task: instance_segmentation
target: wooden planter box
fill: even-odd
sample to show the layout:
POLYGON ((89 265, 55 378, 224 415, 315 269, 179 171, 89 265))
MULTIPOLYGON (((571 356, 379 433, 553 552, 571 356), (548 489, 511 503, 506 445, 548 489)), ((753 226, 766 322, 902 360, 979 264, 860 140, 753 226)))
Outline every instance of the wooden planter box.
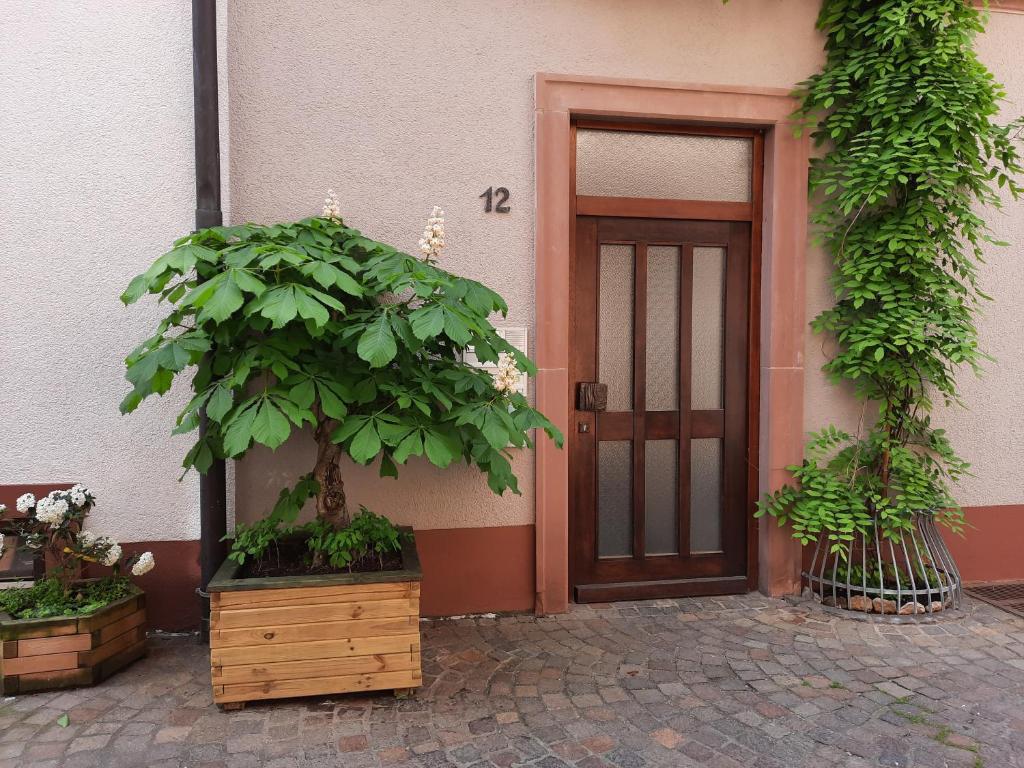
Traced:
POLYGON ((402 695, 421 685, 419 610, 421 572, 414 540, 402 546, 403 569, 385 572, 235 579, 241 566, 227 560, 208 586, 211 601, 210 636, 213 699, 224 708, 240 708, 246 701, 391 689, 402 695))
POLYGON ((2 644, 0 667, 3 695, 10 695, 96 684, 138 659, 146 655, 146 631, 145 594, 137 590, 137 594, 121 599, 87 616, 57 617, 42 619, 13 619, 10 615, 0 612, 0 640, 2 644))

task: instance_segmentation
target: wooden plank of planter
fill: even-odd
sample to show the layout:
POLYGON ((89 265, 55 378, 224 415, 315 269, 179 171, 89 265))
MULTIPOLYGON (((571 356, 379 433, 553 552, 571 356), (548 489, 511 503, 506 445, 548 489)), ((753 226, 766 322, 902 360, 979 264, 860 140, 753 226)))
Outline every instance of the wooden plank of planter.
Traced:
POLYGON ((108 658, 92 668, 94 683, 103 680, 132 662, 146 655, 147 647, 145 639, 108 658))
POLYGON ((108 642, 114 638, 133 628, 143 625, 146 619, 146 615, 144 610, 140 610, 133 613, 103 627, 98 632, 98 644, 102 644, 108 642))
POLYGON ((60 636, 72 635, 77 633, 77 619, 73 618, 61 619, 27 619, 15 620, 5 613, 0 615, 0 640, 22 640, 36 638, 46 638, 60 636))
POLYGON ((210 633, 211 647, 254 646, 269 644, 283 644, 306 641, 341 639, 364 637, 382 637, 408 634, 418 629, 419 618, 414 616, 402 616, 393 618, 339 621, 299 624, 269 625, 236 629, 218 629, 210 633))
POLYGON ((48 672, 30 673, 19 675, 17 679, 18 693, 22 694, 36 691, 89 685, 93 683, 93 670, 86 668, 80 668, 71 670, 48 672))
POLYGON ((358 601, 311 605, 306 601, 300 605, 293 604, 282 607, 265 607, 230 610, 221 610, 216 620, 216 625, 220 630, 249 627, 265 627, 283 624, 398 617, 418 616, 418 600, 405 599, 358 601))
MULTIPOLYGON (((394 594, 395 597, 418 597, 420 593, 420 582, 392 582, 315 586, 275 589, 257 589, 220 592, 217 604, 221 610, 236 607, 252 607, 273 602, 282 602, 286 604, 304 603, 307 598, 345 600, 355 595, 364 595, 371 594, 383 597, 382 593, 394 594)), ((365 599, 363 596, 355 599, 365 599)))
POLYGON ((341 658, 255 664, 251 665, 217 666, 212 669, 212 679, 215 684, 229 684, 275 680, 309 678, 315 676, 337 676, 376 672, 385 672, 419 670, 419 656, 410 650, 405 652, 341 658))
POLYGON ((216 686, 214 696, 215 702, 222 703, 259 699, 317 695, 333 693, 416 687, 421 684, 421 675, 416 671, 398 671, 355 675, 335 676, 216 686))
POLYGON ((18 639, 18 657, 88 650, 92 647, 90 634, 81 634, 67 635, 30 639, 18 639))
POLYGON ((416 633, 397 636, 369 637, 283 644, 271 644, 263 646, 211 647, 211 663, 213 667, 265 663, 298 660, 327 659, 401 652, 418 652, 420 641, 417 627, 416 633))
POLYGON ((2 650, 2 654, 0 657, 5 658, 16 658, 18 654, 17 651, 18 644, 16 640, 11 640, 7 641, 3 641, 1 646, 2 650))
MULTIPOLYGON (((211 603, 211 612, 231 611, 249 609, 283 607, 289 607, 298 604, 306 606, 311 605, 336 604, 356 602, 364 602, 387 599, 398 599, 409 600, 416 603, 418 612, 419 590, 408 589, 394 592, 376 593, 361 591, 356 587, 350 587, 354 591, 322 595, 313 595, 305 597, 300 600, 289 597, 289 593, 296 590, 274 590, 275 600, 263 600, 251 603, 238 603, 225 606, 221 602, 211 603)), ((241 593, 229 593, 236 595, 241 593)))
POLYGON ((78 619, 78 632, 91 632, 102 628, 138 611, 145 608, 144 595, 136 595, 125 598, 110 605, 106 609, 78 619))
POLYGON ((144 626, 136 626, 119 636, 88 651, 79 652, 79 665, 84 666, 90 666, 95 665, 102 661, 139 642, 145 640, 146 635, 144 626))
POLYGON ((3 675, 21 675, 29 673, 60 671, 78 668, 78 652, 68 652, 26 656, 4 660, 2 667, 3 675))

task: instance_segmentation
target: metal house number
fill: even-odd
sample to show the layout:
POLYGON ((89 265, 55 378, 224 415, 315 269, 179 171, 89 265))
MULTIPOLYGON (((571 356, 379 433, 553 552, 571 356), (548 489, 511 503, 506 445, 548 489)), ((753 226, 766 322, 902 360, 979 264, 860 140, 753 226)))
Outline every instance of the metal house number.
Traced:
POLYGON ((504 187, 488 187, 479 197, 485 200, 485 204, 484 211, 488 213, 492 212, 499 213, 509 213, 511 209, 507 202, 510 196, 509 190, 504 187))

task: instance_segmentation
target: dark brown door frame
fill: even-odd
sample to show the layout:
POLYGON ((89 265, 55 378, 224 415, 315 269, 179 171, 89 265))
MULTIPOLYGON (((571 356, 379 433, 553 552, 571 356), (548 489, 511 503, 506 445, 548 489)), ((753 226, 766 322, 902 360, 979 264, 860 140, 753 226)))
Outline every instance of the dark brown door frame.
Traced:
MULTIPOLYGON (((747 320, 748 328, 746 442, 747 492, 747 537, 746 578, 733 579, 727 591, 735 592, 756 589, 758 574, 758 522, 753 516, 758 490, 760 383, 760 305, 764 168, 764 132, 761 128, 632 121, 576 116, 571 121, 570 154, 570 212, 574 223, 579 215, 714 221, 745 221, 750 223, 750 264, 747 320), (576 196, 576 132, 579 127, 593 129, 745 137, 753 140, 751 203, 576 196)), ((655 581, 625 585, 607 585, 600 589, 600 595, 587 595, 586 599, 614 600, 624 598, 714 594, 723 592, 723 579, 695 579, 655 581)), ((571 228, 570 252, 573 256, 570 272, 570 318, 577 312, 576 240, 579 235, 575 223, 571 228)), ((593 460, 593 455, 585 456, 586 448, 571 433, 569 457, 570 479, 578 475, 572 468, 577 461, 593 460)), ((569 379, 569 402, 575 403, 578 359, 572 355, 569 379)), ((570 531, 570 601, 574 596, 574 561, 580 554, 570 531)), ((575 496, 570 480, 570 528, 574 525, 575 496)), ((634 539, 644 533, 634 528, 634 539)))

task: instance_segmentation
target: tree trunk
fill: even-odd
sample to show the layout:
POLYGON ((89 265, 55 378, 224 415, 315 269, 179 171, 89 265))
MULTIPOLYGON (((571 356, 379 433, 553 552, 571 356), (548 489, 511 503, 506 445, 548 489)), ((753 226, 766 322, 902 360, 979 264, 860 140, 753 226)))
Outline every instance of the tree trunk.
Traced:
POLYGON ((330 440, 330 428, 325 424, 317 428, 316 435, 318 446, 317 460, 313 474, 320 487, 316 497, 316 512, 318 517, 326 521, 336 529, 341 529, 349 523, 349 515, 343 481, 341 475, 339 461, 342 455, 341 447, 330 440))

